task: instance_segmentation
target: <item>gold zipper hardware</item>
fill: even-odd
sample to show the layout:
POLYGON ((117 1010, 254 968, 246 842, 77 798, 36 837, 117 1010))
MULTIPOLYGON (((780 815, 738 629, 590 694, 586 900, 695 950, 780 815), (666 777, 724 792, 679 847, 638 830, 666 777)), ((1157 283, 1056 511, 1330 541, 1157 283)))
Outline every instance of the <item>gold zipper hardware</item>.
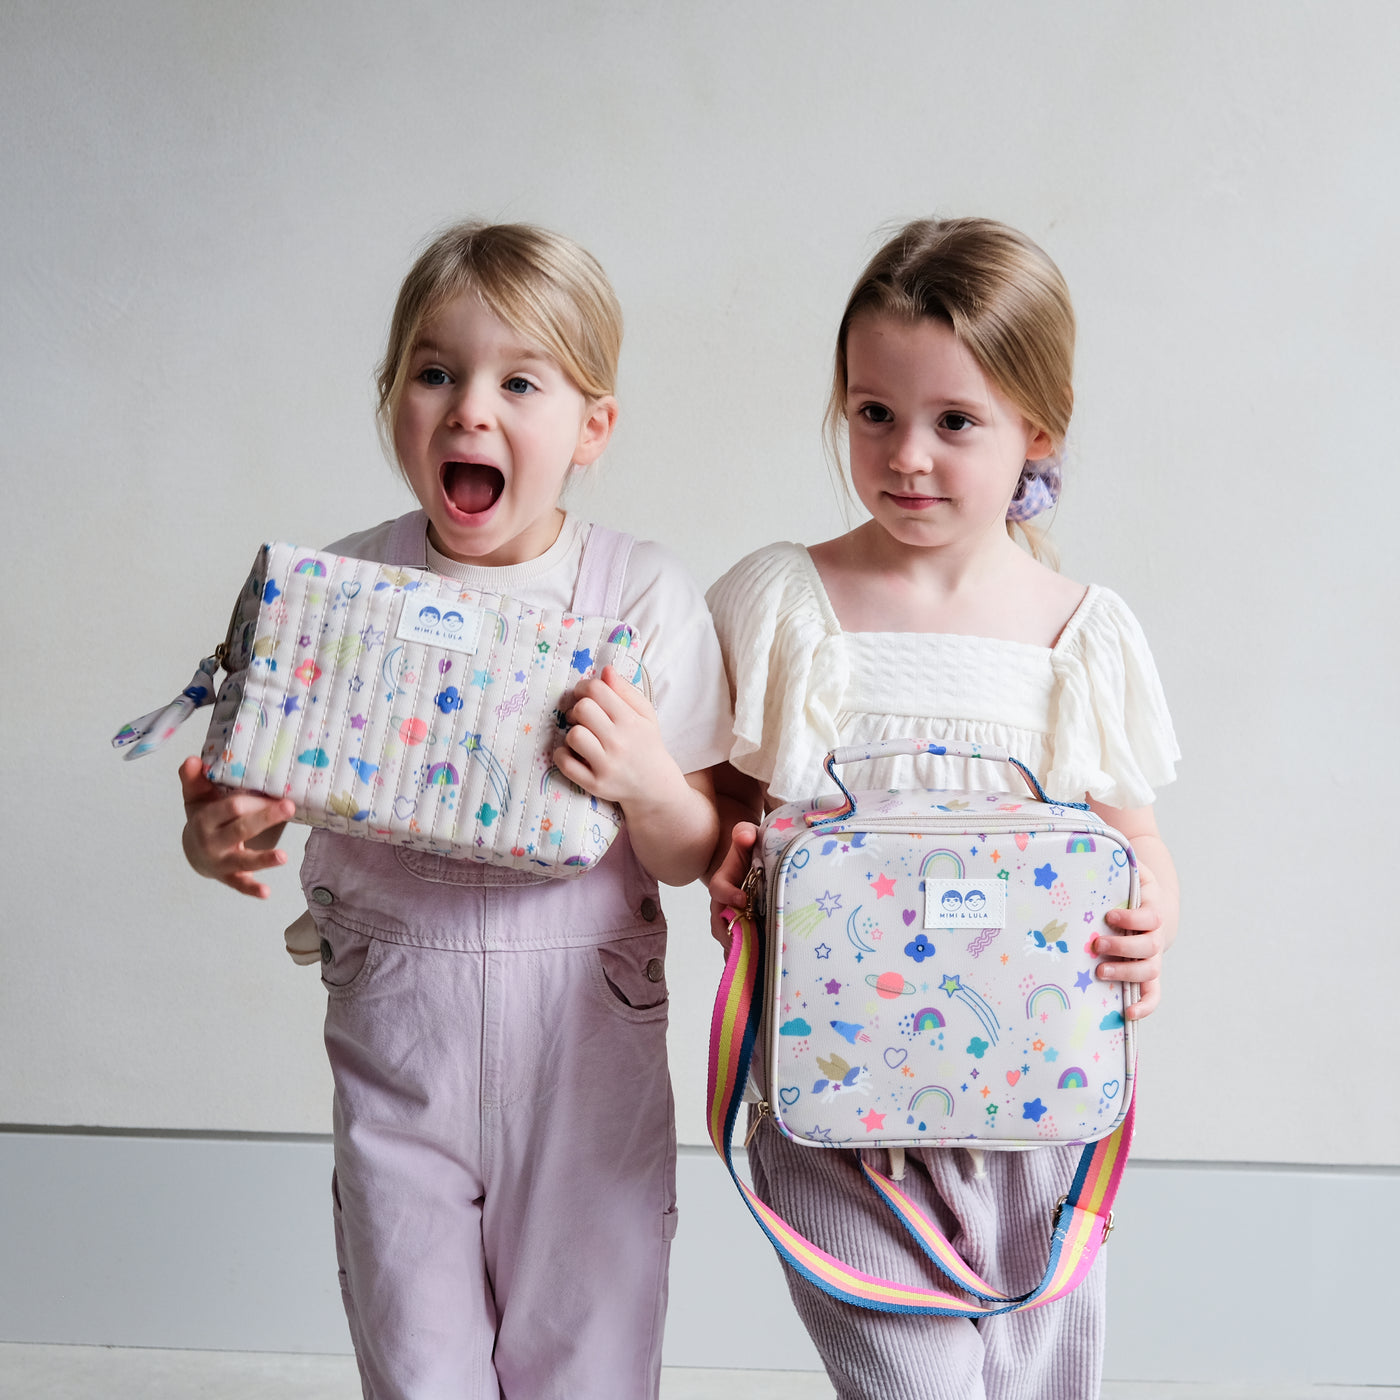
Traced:
POLYGON ((763 1120, 771 1114, 771 1109, 768 1101, 761 1101, 756 1105, 756 1110, 749 1125, 744 1138, 743 1147, 747 1150, 751 1142, 763 1120))

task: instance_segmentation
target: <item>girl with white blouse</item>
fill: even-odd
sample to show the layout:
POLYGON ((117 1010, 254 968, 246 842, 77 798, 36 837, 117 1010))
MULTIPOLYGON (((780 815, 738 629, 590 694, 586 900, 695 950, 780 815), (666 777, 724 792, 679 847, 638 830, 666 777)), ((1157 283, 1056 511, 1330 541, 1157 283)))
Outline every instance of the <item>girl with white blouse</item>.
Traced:
MULTIPOLYGON (((1029 519, 1054 503, 1072 407, 1073 309, 1060 271, 1030 239, 992 220, 911 222, 879 251, 855 285, 838 332, 828 431, 848 435, 851 485, 871 518, 846 534, 813 547, 776 543, 741 560, 708 593, 734 694, 735 735, 720 787, 750 815, 827 790, 822 760, 828 749, 905 736, 979 742, 1008 749, 1038 774, 1052 799, 1083 800, 1134 844, 1142 869, 1142 907, 1107 914, 1114 931, 1097 939, 1100 978, 1140 984, 1141 998, 1124 1013, 1139 1020, 1157 1008, 1162 954, 1176 936, 1177 876, 1152 812, 1155 790, 1173 779, 1178 750, 1156 669, 1138 621, 1113 591, 1071 582, 1041 561, 1047 551, 1029 519)), ((1104 1333, 1103 1253, 1083 1286, 1050 1306, 976 1321, 866 1312, 831 1298, 789 1269, 789 1289, 841 1400, 1093 1400, 1099 1393, 1104 1333)), ((1072 1178, 1078 1147, 1048 1147, 1020 1153, 931 1148, 909 1153, 905 1189, 939 1220, 971 1268, 1008 1293, 1025 1291, 1042 1273, 1055 1203, 1072 1178)), ((920 1281, 927 1269, 891 1213, 865 1186, 852 1151, 811 1151, 761 1123, 748 1148, 756 1190, 803 1235, 872 1275, 920 1281)), ((870 761, 847 776, 853 787, 1010 788, 1006 768, 967 759, 904 756, 870 761)), ((710 888, 717 907, 742 904, 741 883, 757 828, 741 820, 710 888)))

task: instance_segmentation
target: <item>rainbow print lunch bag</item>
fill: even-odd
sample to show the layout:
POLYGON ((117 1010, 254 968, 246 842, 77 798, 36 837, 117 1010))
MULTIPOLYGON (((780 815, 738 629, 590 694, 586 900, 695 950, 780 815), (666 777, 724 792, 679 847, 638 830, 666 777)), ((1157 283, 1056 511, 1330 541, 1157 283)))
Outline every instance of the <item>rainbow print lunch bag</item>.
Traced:
MULTIPOLYGON (((610 664, 633 683, 650 690, 634 629, 608 613, 616 608, 632 538, 594 525, 588 536, 571 611, 543 609, 503 595, 481 592, 427 570, 361 560, 276 542, 261 547, 234 610, 225 640, 173 704, 124 726, 112 742, 134 759, 162 745, 197 707, 214 706, 201 758, 214 783, 294 799, 297 821, 343 834, 555 877, 582 875, 606 853, 622 823, 620 807, 575 788, 553 765, 573 687, 610 664)), ((414 533, 421 554, 424 517, 417 511, 395 523, 390 557, 404 557, 414 533)))
POLYGON ((814 1148, 886 1148, 897 1165, 888 1177, 862 1162, 865 1174, 925 1251, 974 1301, 869 1279, 802 1239, 735 1177, 757 1219, 784 1257, 826 1291, 863 1306, 974 1317, 1039 1305, 1077 1285, 1105 1236, 1131 1132, 1135 1055, 1133 1023, 1122 1015, 1138 989, 1098 979, 1092 946, 1108 909, 1137 906, 1139 876, 1131 846, 1083 805, 1052 802, 1029 769, 1002 749, 950 742, 895 740, 830 752, 824 766, 842 796, 777 808, 764 822, 747 881, 748 911, 732 921, 734 936, 712 1023, 709 1131, 730 1167, 730 1139, 752 1060, 762 1098, 756 1113, 793 1141, 814 1148), (1079 1169, 1057 1223, 1050 1267, 1037 1289, 1014 1300, 979 1280, 898 1184, 905 1148, 958 1146, 1017 1151, 1050 1144, 1083 1144, 1079 1169), (851 792, 836 773, 840 765, 891 754, 951 754, 1011 764, 1032 794, 924 789, 851 792))

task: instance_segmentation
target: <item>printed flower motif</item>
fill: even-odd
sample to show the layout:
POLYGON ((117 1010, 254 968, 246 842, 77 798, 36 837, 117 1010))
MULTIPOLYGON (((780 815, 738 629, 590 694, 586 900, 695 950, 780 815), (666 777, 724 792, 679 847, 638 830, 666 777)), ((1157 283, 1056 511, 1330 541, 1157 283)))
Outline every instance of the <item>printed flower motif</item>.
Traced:
POLYGON ((553 826, 552 819, 546 817, 540 820, 540 830, 543 832, 551 831, 553 826))
POLYGON ((300 681, 309 686, 315 682, 322 674, 321 668, 317 667, 311 658, 307 658, 293 673, 300 681))
POLYGON ((934 955, 937 948, 922 933, 905 946, 904 951, 909 956, 917 963, 922 963, 925 959, 934 955))
POLYGON ((447 715, 463 707, 463 699, 455 686, 448 686, 436 697, 434 702, 443 714, 447 715))
POLYGON ((981 1059, 990 1047, 988 1042, 978 1037, 974 1036, 969 1044, 966 1048, 966 1052, 973 1055, 976 1058, 981 1059))
POLYGON ((483 825, 489 827, 494 821, 499 814, 497 810, 490 805, 489 802, 483 802, 476 814, 477 819, 481 821, 483 825))

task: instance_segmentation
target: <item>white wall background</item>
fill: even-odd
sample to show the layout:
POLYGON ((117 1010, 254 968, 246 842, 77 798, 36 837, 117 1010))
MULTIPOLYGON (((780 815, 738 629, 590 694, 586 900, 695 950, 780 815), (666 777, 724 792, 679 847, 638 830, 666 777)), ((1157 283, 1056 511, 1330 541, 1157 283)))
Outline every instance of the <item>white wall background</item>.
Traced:
MULTIPOLYGON (((3 603, 3 902, 0 906, 0 1123, 324 1133, 330 1122, 316 974, 286 961, 279 930, 299 909, 292 871, 261 906, 193 877, 179 855, 178 753, 126 766, 106 745, 119 723, 173 694, 220 634, 254 548, 266 537, 321 542, 409 507, 374 438, 370 381, 399 279, 427 233, 460 215, 536 220, 574 234, 609 268, 627 313, 620 432, 580 508, 670 545, 704 583, 774 536, 813 542, 842 528, 818 438, 833 332, 847 288, 889 222, 927 213, 996 215, 1040 239, 1069 277, 1082 325, 1072 463, 1055 533, 1068 574, 1121 591, 1152 638, 1187 759, 1159 808, 1186 888, 1183 932, 1145 1042, 1140 1153, 1154 1158, 1400 1165, 1400 1120, 1390 1067, 1400 944, 1393 902, 1396 660, 1394 512, 1400 137, 1400 9, 1389 3, 881 4, 393 3, 9 3, 0 8, 0 435, 9 528, 3 603)), ((698 896, 672 899, 675 1070, 683 1141, 701 1142, 706 1004, 719 971, 698 896)))

